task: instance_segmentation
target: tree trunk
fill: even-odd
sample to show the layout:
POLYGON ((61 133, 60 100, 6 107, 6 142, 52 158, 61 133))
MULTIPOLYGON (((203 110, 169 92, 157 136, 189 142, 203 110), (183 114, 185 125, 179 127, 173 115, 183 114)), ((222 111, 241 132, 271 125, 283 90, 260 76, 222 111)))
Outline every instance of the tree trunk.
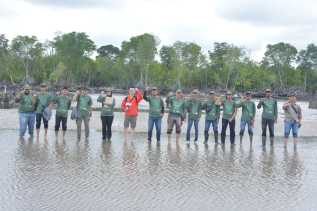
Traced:
POLYGON ((280 88, 283 88, 284 86, 282 78, 282 72, 281 67, 278 67, 278 72, 280 84, 280 88))
POLYGON ((226 87, 224 88, 228 89, 230 79, 231 71, 232 68, 230 64, 229 67, 226 81, 226 87))
POLYGON ((306 93, 307 89, 307 71, 305 71, 304 80, 304 90, 306 93))

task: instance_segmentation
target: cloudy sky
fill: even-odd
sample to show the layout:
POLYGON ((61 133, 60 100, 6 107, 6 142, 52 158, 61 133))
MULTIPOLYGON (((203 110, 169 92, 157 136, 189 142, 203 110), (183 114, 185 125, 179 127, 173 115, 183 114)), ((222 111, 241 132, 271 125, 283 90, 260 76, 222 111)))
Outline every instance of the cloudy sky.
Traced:
POLYGON ((35 35, 42 41, 53 38, 57 32, 69 32, 73 31, 86 32, 98 45, 113 44, 120 46, 121 41, 143 33, 148 32, 158 36, 162 44, 172 44, 175 40, 188 41, 193 41, 203 46, 204 50, 212 49, 212 43, 226 41, 249 49, 253 58, 259 60, 262 56, 268 43, 274 43, 282 41, 289 42, 300 49, 313 42, 317 43, 317 0, 311 0, 0 0, 0 21, 1 31, 10 39, 17 35, 35 35))

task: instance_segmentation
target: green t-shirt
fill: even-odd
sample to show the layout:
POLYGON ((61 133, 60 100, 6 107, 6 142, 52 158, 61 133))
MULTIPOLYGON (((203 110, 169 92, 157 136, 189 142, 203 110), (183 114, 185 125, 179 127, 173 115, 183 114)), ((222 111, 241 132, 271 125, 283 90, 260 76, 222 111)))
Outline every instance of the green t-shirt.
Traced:
POLYGON ((228 120, 230 120, 232 117, 235 111, 236 105, 237 104, 233 101, 231 101, 225 100, 223 103, 223 117, 221 118, 228 120))
POLYGON ((164 104, 162 98, 159 96, 147 96, 143 98, 148 102, 149 102, 149 116, 152 117, 160 117, 163 110, 164 104))
POLYGON ((100 95, 97 99, 98 102, 102 103, 101 114, 101 116, 112 116, 114 115, 115 99, 112 97, 107 97, 100 95))
POLYGON ((206 113, 206 120, 207 120, 211 121, 216 120, 220 118, 220 105, 216 105, 214 101, 213 100, 209 100, 203 104, 203 108, 205 109, 206 113))
POLYGON ((174 96, 175 97, 170 97, 168 102, 169 108, 169 113, 173 115, 184 116, 185 112, 185 101, 182 99, 178 99, 174 96))
POLYGON ((271 98, 263 98, 259 103, 257 107, 260 109, 262 107, 263 107, 262 118, 266 119, 270 119, 273 120, 277 119, 278 114, 277 105, 277 101, 275 99, 271 98))
POLYGON ((44 109, 48 106, 52 99, 52 98, 49 94, 45 92, 46 93, 42 93, 38 94, 38 102, 36 110, 36 113, 43 113, 44 109))
POLYGON ((54 99, 54 103, 58 104, 57 105, 56 110, 56 116, 67 117, 68 115, 68 110, 69 110, 71 105, 71 101, 69 97, 67 96, 56 96, 54 99))
POLYGON ((19 112, 23 113, 27 113, 34 112, 35 110, 35 106, 36 106, 34 102, 33 101, 33 96, 31 94, 27 95, 23 94, 19 99, 19 112))
POLYGON ((254 102, 252 101, 246 100, 248 101, 239 102, 237 105, 237 107, 242 107, 242 111, 241 120, 244 121, 252 121, 250 120, 254 119, 256 112, 256 107, 254 102))
POLYGON ((202 105, 201 101, 192 99, 192 100, 187 101, 186 103, 186 107, 188 114, 188 118, 192 120, 196 120, 200 118, 201 116, 202 105))
POLYGON ((78 105, 77 105, 79 110, 80 118, 85 118, 90 115, 91 108, 92 102, 92 100, 90 96, 86 95, 82 96, 79 96, 78 99, 78 105))

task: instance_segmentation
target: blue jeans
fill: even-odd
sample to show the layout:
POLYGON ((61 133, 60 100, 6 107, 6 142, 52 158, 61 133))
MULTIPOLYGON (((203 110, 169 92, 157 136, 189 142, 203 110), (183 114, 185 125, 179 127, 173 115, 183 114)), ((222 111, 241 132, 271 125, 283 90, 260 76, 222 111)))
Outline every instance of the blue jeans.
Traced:
POLYGON ((244 132, 247 125, 248 127, 248 132, 251 137, 253 134, 253 127, 251 121, 241 120, 240 125, 240 136, 243 136, 244 134, 244 132))
POLYGON ((285 120, 284 123, 284 137, 287 138, 289 137, 291 130, 292 130, 293 137, 296 138, 298 137, 299 123, 294 120, 285 120))
POLYGON ((207 141, 209 137, 209 130, 211 125, 212 125, 215 138, 215 141, 218 142, 218 119, 212 120, 207 120, 206 118, 205 123, 205 128, 204 133, 205 137, 205 141, 207 141))
POLYGON ((190 139, 190 134, 193 123, 194 124, 195 132, 195 141, 199 140, 198 139, 198 133, 199 119, 194 120, 190 119, 188 119, 188 124, 187 129, 186 140, 189 141, 190 139))
POLYGON ((33 136, 34 127, 35 119, 35 113, 33 112, 29 112, 31 113, 19 113, 19 117, 20 131, 20 137, 22 137, 24 136, 27 129, 28 128, 29 135, 32 136, 33 136))
POLYGON ((149 117, 148 122, 148 140, 150 141, 152 138, 152 132, 155 124, 156 132, 156 137, 157 141, 160 141, 161 131, 161 122, 162 118, 160 117, 149 117))

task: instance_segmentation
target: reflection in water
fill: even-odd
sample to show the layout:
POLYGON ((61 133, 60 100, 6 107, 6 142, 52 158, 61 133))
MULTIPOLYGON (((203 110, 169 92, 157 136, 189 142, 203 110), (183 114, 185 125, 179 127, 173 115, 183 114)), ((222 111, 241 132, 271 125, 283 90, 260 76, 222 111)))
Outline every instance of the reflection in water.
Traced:
POLYGON ((162 140, 161 145, 147 144, 145 135, 139 135, 125 140, 122 134, 115 133, 111 143, 99 141, 99 133, 88 142, 77 142, 75 130, 65 141, 50 139, 45 143, 42 139, 38 142, 30 140, 11 142, 0 137, 0 148, 5 149, 11 149, 2 157, 0 174, 1 178, 13 178, 0 183, 2 187, 0 194, 1 198, 5 198, 7 202, 0 205, 1 210, 49 210, 190 210, 210 210, 211 203, 214 210, 289 210, 289 205, 298 210, 314 210, 313 203, 308 203, 314 200, 314 195, 311 191, 317 189, 317 185, 314 181, 317 171, 306 171, 315 168, 316 163, 311 155, 316 148, 314 142, 307 143, 308 147, 304 144, 300 144, 296 150, 284 148, 283 142, 279 140, 271 147, 261 148, 261 138, 254 139, 254 145, 245 144, 232 146, 194 144, 186 145, 182 139, 162 140), (14 196, 14 200, 10 200, 7 196, 14 196))

